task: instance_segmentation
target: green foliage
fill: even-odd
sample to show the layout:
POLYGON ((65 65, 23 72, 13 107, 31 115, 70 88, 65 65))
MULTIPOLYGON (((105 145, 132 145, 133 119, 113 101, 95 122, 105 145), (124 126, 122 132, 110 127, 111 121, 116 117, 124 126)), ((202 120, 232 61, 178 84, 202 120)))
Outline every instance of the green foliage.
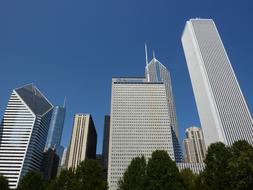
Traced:
POLYGON ((206 186, 211 190, 218 190, 216 189, 223 190, 230 190, 228 185, 229 183, 229 178, 227 172, 227 168, 229 160, 231 156, 231 152, 229 150, 224 144, 219 142, 220 143, 211 144, 208 149, 205 161, 206 166, 203 175, 204 181, 206 186))
POLYGON ((231 147, 227 147, 222 143, 216 143, 211 145, 208 150, 205 161, 206 167, 203 173, 202 184, 207 188, 211 190, 217 190, 215 189, 224 190, 253 190, 253 147, 246 141, 242 140, 234 143, 231 147))
POLYGON ((21 180, 18 186, 17 190, 44 190, 45 188, 45 184, 42 177, 41 173, 37 171, 29 171, 21 180))
POLYGON ((209 189, 205 184, 203 173, 202 171, 200 174, 196 175, 195 184, 194 182, 195 190, 209 190, 209 189))
POLYGON ((107 188, 107 184, 103 179, 103 171, 101 167, 97 161, 95 160, 86 160, 83 162, 81 162, 77 168, 76 172, 76 176, 78 180, 78 184, 80 184, 80 189, 89 190, 106 190, 107 188))
POLYGON ((230 150, 232 154, 232 156, 228 165, 228 172, 230 183, 230 185, 231 189, 236 190, 252 190, 253 188, 253 147, 245 141, 238 141, 233 144, 233 145, 230 150))
POLYGON ((253 147, 244 140, 235 142, 232 147, 227 147, 222 143, 215 143, 209 146, 206 156, 205 163, 205 168, 203 172, 198 175, 193 174, 190 169, 186 169, 179 172, 174 161, 171 160, 167 152, 163 151, 157 151, 153 152, 151 159, 150 158, 146 167, 145 157, 138 158, 140 157, 134 158, 124 174, 123 178, 119 182, 119 190, 179 190, 183 189, 190 190, 253 190, 253 147))
MULTIPOLYGON (((135 158, 131 162, 119 183, 119 190, 253 190, 253 147, 245 141, 236 141, 231 147, 227 147, 222 143, 215 143, 209 146, 206 156, 205 162, 206 166, 203 172, 198 175, 193 174, 190 169, 186 169, 179 172, 175 162, 171 160, 167 152, 158 150, 154 152, 148 162, 147 164, 144 156, 135 158)), ((33 171, 28 172, 21 180, 17 189, 18 190, 107 190, 107 183, 103 179, 103 172, 101 167, 96 160, 85 160, 79 164, 76 170, 72 169, 68 169, 62 170, 59 176, 46 184, 43 180, 42 176, 39 172, 33 171)), ((4 177, 0 176, 0 190, 8 190, 8 182, 4 177)))
POLYGON ((132 160, 125 173, 124 174, 123 179, 119 181, 119 190, 145 190, 147 187, 147 182, 146 167, 147 167, 145 159, 143 155, 142 157, 137 157, 132 160))
POLYGON ((81 189, 78 187, 80 186, 74 170, 72 169, 64 169, 66 170, 62 170, 58 178, 55 179, 51 181, 47 188, 47 190, 77 190, 81 189))
POLYGON ((62 170, 59 176, 59 177, 54 180, 51 181, 47 188, 47 190, 105 190, 107 189, 107 185, 106 181, 104 181, 102 177, 103 173, 102 169, 99 164, 96 160, 85 160, 79 164, 76 170, 72 169, 73 168, 69 169, 62 170))
POLYGON ((0 175, 0 189, 3 190, 9 190, 8 183, 8 181, 4 176, 0 175))
POLYGON ((146 189, 153 190, 174 190, 174 189, 178 190, 185 189, 183 181, 181 177, 178 169, 175 162, 171 160, 171 159, 166 151, 156 150, 158 151, 153 152, 152 155, 151 160, 150 158, 148 164, 147 168, 148 188, 146 189))
POLYGON ((79 164, 76 170, 72 169, 73 168, 62 170, 59 176, 47 183, 43 180, 42 176, 39 172, 33 171, 28 172, 23 178, 20 183, 17 190, 107 190, 107 182, 103 180, 103 173, 102 169, 99 164, 96 160, 85 160, 79 164))
POLYGON ((196 175, 189 169, 185 169, 180 172, 180 173, 185 185, 186 185, 187 189, 190 190, 194 190, 196 189, 196 185, 197 175, 196 175))

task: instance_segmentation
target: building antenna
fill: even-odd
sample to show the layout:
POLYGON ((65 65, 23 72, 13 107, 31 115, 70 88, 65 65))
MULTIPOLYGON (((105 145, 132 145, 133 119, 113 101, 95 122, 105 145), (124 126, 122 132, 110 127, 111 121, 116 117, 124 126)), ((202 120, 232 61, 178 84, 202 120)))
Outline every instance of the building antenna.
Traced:
POLYGON ((148 65, 148 59, 147 48, 147 44, 145 42, 145 53, 146 65, 148 65))
POLYGON ((155 59, 155 50, 153 50, 153 59, 155 59))
POLYGON ((66 97, 65 95, 63 106, 65 109, 66 103, 66 97))

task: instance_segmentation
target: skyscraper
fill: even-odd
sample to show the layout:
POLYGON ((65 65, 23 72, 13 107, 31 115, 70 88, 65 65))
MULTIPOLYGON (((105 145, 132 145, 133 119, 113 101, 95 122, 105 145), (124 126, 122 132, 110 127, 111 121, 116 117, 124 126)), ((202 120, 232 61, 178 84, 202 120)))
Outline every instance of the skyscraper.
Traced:
POLYGON ((28 84, 12 91, 0 128, 0 174, 5 176, 8 179, 10 188, 12 189, 16 188, 20 179, 30 170, 39 170, 40 168, 43 156, 43 152, 45 145, 51 117, 53 106, 39 90, 32 84, 28 84))
POLYGON ((252 118, 236 77, 214 22, 212 19, 190 19, 186 24, 182 37, 182 42, 185 55, 193 89, 199 115, 203 131, 206 146, 219 141, 229 145, 233 144, 235 141, 243 139, 248 141, 253 146, 253 125, 252 118))
POLYGON ((67 163, 67 158, 68 148, 64 148, 64 149, 61 160, 60 161, 60 166, 61 166, 65 167, 67 163))
POLYGON ((145 44, 146 62, 145 73, 147 81, 150 82, 163 82, 165 85, 167 98, 169 110, 170 122, 170 126, 172 130, 172 135, 174 150, 175 158, 176 162, 181 162, 182 160, 182 152, 181 147, 179 141, 178 127, 177 122, 176 111, 173 94, 172 90, 172 86, 170 74, 166 67, 155 58, 155 54, 153 52, 153 58, 148 64, 147 47, 145 44))
POLYGON ((69 168, 75 168, 77 167, 79 163, 87 158, 91 159, 91 158, 95 160, 96 156, 97 134, 96 131, 92 118, 90 114, 75 114, 74 119, 74 123, 72 132, 71 141, 69 147, 68 163, 67 166, 69 168))
POLYGON ((103 169, 108 170, 108 160, 109 146, 109 142, 110 126, 110 115, 106 115, 104 118, 104 127, 103 144, 102 157, 102 161, 103 169))
POLYGON ((62 148, 60 144, 61 142, 62 133, 64 124, 65 116, 66 109, 65 106, 55 106, 53 110, 51 119, 50 126, 47 138, 45 149, 53 148, 55 149, 57 154, 60 158, 61 160, 62 153, 64 148, 62 148))
POLYGON ((56 153, 56 150, 51 148, 48 148, 43 154, 43 160, 41 166, 41 170, 43 177, 43 179, 48 181, 56 177, 57 173, 57 171, 59 163, 59 157, 56 153))
POLYGON ((188 128, 187 128, 185 132, 186 134, 186 138, 184 139, 185 155, 185 162, 190 163, 203 163, 205 157, 206 151, 203 134, 201 128, 193 126, 188 128))
POLYGON ((150 82, 146 81, 146 78, 112 78, 111 113, 109 143, 108 175, 109 190, 116 190, 118 181, 121 177, 133 158, 139 156, 143 155, 147 158, 150 158, 153 151, 158 150, 163 150, 167 151, 171 158, 175 161, 170 123, 170 118, 165 84, 162 82, 150 82))

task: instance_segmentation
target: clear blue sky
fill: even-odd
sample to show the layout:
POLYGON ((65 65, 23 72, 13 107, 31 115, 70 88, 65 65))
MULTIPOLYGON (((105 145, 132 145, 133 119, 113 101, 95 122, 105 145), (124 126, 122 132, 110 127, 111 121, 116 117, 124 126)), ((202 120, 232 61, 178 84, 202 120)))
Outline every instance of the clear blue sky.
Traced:
POLYGON ((32 82, 43 92, 54 105, 63 103, 64 96, 67 96, 67 115, 65 123, 62 144, 66 146, 69 141, 74 113, 92 113, 98 134, 98 152, 101 152, 103 132, 103 116, 110 113, 111 78, 115 76, 143 76, 145 64, 144 43, 147 42, 149 49, 149 58, 151 58, 152 49, 155 49, 157 57, 171 72, 181 138, 183 138, 185 128, 194 125, 200 125, 190 80, 180 39, 186 21, 190 18, 213 18, 217 26, 245 97, 252 113, 253 105, 253 64, 252 60, 253 50, 253 0, 240 1, 202 0, 86 0, 45 0, 41 1, 31 0, 1 0, 0 5, 0 110, 1 118, 12 89, 32 82))

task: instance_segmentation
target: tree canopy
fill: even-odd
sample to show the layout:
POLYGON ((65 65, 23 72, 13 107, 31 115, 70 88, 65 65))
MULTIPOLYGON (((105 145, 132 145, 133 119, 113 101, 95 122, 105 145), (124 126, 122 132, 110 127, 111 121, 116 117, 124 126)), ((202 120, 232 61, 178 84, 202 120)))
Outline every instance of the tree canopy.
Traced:
POLYGON ((229 147, 220 142, 211 144, 208 148, 205 160, 205 169, 199 174, 193 174, 190 169, 185 169, 179 172, 175 162, 171 160, 167 152, 165 151, 158 150, 153 153, 147 164, 144 157, 138 157, 133 159, 119 183, 119 190, 180 190, 182 189, 189 190, 253 190, 253 147, 245 140, 236 141, 232 146, 229 147))
MULTIPOLYGON (((49 182, 43 180, 41 173, 36 171, 29 171, 21 180, 18 186, 17 190, 107 190, 107 182, 103 178, 103 172, 101 167, 96 160, 86 160, 81 162, 76 169, 71 168, 62 170, 59 176, 49 182)), ((1 183, 1 177, 0 179, 0 185, 1 183)))
POLYGON ((122 179, 122 180, 119 181, 119 190, 145 190, 147 187, 147 176, 146 171, 147 167, 145 159, 143 155, 142 157, 137 157, 132 160, 130 165, 128 167, 122 179))
POLYGON ((183 181, 181 177, 178 169, 175 162, 171 160, 171 159, 166 151, 159 150, 155 150, 157 151, 153 152, 151 157, 148 162, 147 170, 148 182, 148 189, 151 190, 165 190, 176 189, 178 190, 185 189, 184 186, 183 181))
POLYGON ((0 175, 0 189, 3 190, 9 190, 8 183, 8 181, 4 176, 0 175))
POLYGON ((181 176, 188 190, 194 190, 196 189, 196 185, 197 175, 192 172, 188 167, 187 169, 183 169, 180 173, 181 176))
MULTIPOLYGON (((118 190, 218 190, 253 190, 253 148, 247 141, 239 140, 229 147, 220 142, 211 144, 208 148, 205 160, 205 169, 199 174, 193 174, 190 169, 185 169, 179 172, 175 162, 171 159, 166 151, 158 150, 154 151, 148 160, 143 156, 134 158, 131 162, 118 184, 118 190)), ((30 171, 24 176, 22 178, 18 186, 17 190, 107 190, 107 183, 103 178, 103 172, 102 168, 96 160, 86 160, 81 162, 75 170, 73 168, 62 170, 59 176, 48 182, 44 181, 40 172, 36 171, 30 171)), ((0 176, 0 190, 8 190, 8 181, 2 176, 0 176)))
POLYGON ((44 183, 43 178, 40 172, 36 171, 29 171, 21 180, 18 186, 17 190, 44 190, 45 188, 45 181, 44 183))

